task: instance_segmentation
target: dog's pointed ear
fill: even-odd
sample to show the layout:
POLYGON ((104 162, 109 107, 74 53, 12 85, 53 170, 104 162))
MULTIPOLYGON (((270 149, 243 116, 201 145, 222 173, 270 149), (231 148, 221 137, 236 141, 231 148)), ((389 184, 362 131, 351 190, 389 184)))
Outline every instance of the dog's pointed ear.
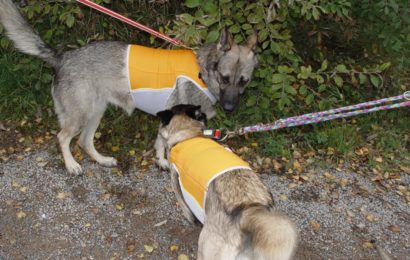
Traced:
POLYGON ((174 115, 172 111, 170 110, 163 110, 165 111, 161 111, 156 114, 157 116, 160 120, 163 126, 164 126, 168 125, 174 115))
POLYGON ((246 45, 250 50, 255 51, 258 43, 258 35, 257 31, 253 31, 255 32, 248 38, 246 45))
POLYGON ((224 51, 225 52, 230 50, 233 44, 233 38, 231 33, 229 32, 227 27, 225 27, 221 30, 221 34, 217 45, 218 50, 224 51))

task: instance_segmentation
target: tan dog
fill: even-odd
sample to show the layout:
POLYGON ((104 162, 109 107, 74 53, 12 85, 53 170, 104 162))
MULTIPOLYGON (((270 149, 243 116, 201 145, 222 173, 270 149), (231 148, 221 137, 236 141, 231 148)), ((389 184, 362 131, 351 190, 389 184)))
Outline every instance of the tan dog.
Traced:
POLYGON ((197 141, 211 147, 206 151, 215 151, 214 154, 207 154, 211 163, 207 163, 198 170, 206 174, 208 168, 212 168, 219 163, 219 158, 225 156, 219 147, 211 140, 201 137, 206 118, 198 106, 186 105, 180 105, 168 110, 157 113, 161 120, 161 125, 159 131, 159 138, 168 158, 174 192, 186 218, 191 222, 195 222, 195 217, 204 224, 199 238, 198 253, 198 259, 270 259, 285 260, 291 258, 295 249, 297 241, 297 233, 293 224, 288 218, 274 209, 271 194, 258 177, 240 158, 228 151, 226 156, 231 157, 239 166, 232 167, 212 177, 204 191, 203 206, 192 200, 198 190, 189 191, 189 179, 184 174, 190 175, 191 173, 180 173, 187 169, 191 172, 196 171, 196 167, 190 162, 198 159, 197 152, 200 148, 197 141), (184 158, 176 158, 180 155, 184 158))

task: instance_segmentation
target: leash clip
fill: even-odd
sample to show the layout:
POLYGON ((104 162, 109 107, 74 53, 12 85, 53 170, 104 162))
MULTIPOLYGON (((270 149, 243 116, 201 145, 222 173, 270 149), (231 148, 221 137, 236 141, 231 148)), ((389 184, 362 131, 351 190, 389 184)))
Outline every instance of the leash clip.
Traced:
POLYGON ((236 133, 223 129, 204 129, 203 131, 203 135, 206 137, 210 138, 217 141, 224 141, 228 138, 233 136, 236 133))

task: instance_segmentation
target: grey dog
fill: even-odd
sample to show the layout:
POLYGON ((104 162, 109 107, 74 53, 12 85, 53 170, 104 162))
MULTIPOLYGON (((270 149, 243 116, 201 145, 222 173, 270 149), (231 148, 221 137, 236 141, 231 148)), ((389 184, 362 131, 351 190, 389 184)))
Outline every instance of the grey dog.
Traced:
POLYGON ((291 220, 286 216, 275 210, 270 192, 255 173, 247 166, 231 166, 239 164, 228 164, 228 168, 215 168, 214 165, 229 161, 237 157, 213 141, 203 137, 202 130, 205 125, 206 115, 202 113, 198 106, 188 105, 178 105, 169 110, 162 111, 157 114, 161 119, 161 124, 158 133, 164 141, 165 156, 169 161, 168 169, 170 170, 172 186, 184 215, 190 222, 194 222, 195 217, 204 224, 199 237, 198 250, 198 259, 206 260, 221 259, 227 260, 234 259, 251 260, 255 259, 264 260, 287 260, 292 258, 297 244, 297 232, 291 220), (206 184, 202 181, 209 173, 208 169, 217 169, 216 174, 205 180, 206 184), (198 189, 203 195, 202 203, 196 203, 198 196, 198 189), (202 144, 207 148, 199 148, 198 143, 202 144), (202 159, 206 157, 205 162, 213 162, 206 164, 202 159))
MULTIPOLYGON (((114 166, 118 163, 114 158, 101 155, 94 147, 94 134, 109 103, 121 107, 129 114, 136 108, 130 92, 126 59, 129 44, 117 42, 96 42, 78 49, 58 54, 46 45, 23 18, 11 0, 0 0, 0 21, 4 26, 9 37, 21 52, 39 57, 52 66, 56 73, 52 88, 52 94, 56 113, 62 130, 57 134, 66 167, 69 173, 80 174, 83 168, 74 160, 70 150, 70 143, 73 137, 80 134, 79 144, 95 161, 105 166, 114 166)), ((233 111, 239 101, 239 97, 244 91, 246 86, 251 79, 253 71, 257 64, 257 58, 254 52, 257 44, 257 34, 252 35, 245 45, 238 45, 233 42, 232 37, 227 30, 223 30, 218 43, 201 47, 195 54, 200 70, 200 76, 206 86, 223 108, 228 111, 233 111)), ((200 105, 209 118, 215 115, 212 102, 190 82, 176 83, 174 90, 167 103, 167 108, 183 103, 200 105)))

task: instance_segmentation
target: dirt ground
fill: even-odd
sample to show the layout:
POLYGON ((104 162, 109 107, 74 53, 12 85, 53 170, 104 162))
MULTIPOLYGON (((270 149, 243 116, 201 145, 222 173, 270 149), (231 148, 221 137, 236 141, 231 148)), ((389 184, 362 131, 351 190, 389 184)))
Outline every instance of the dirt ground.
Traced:
MULTIPOLYGON (((155 166, 143 167, 133 165, 127 170, 103 168, 85 158, 82 164, 86 172, 81 176, 70 176, 65 171, 55 141, 51 141, 35 149, 23 149, 19 152, 7 153, 7 135, 0 131, 0 150, 6 151, 0 160, 0 259, 178 259, 195 259, 200 226, 192 226, 184 220, 171 190, 168 174, 160 171, 155 166)), ((329 169, 306 172, 307 180, 301 184, 295 184, 281 173, 272 172, 260 176, 272 192, 277 208, 285 212, 294 220, 300 233, 300 239, 295 259, 384 259, 390 259, 410 259, 410 206, 397 190, 381 188, 370 178, 371 173, 329 169)), ((400 173, 400 184, 409 189, 410 177, 407 173, 400 173)))

